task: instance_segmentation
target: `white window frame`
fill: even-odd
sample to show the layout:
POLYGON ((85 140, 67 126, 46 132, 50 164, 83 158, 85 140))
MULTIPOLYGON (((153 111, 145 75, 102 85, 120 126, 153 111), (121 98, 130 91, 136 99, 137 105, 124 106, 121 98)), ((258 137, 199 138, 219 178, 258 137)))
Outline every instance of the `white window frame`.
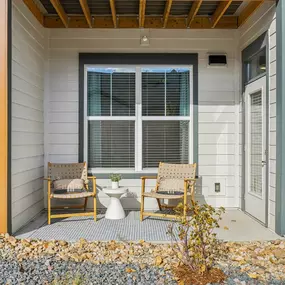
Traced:
POLYGON ((135 121, 135 169, 125 168, 89 168, 88 170, 93 173, 102 173, 108 174, 113 172, 128 173, 157 173, 157 168, 142 168, 142 151, 143 147, 142 126, 142 121, 164 121, 189 121, 189 139, 188 160, 190 164, 193 163, 193 159, 194 135, 193 131, 194 127, 193 121, 194 117, 193 110, 194 112, 193 103, 193 65, 117 65, 107 65, 84 65, 84 153, 84 161, 86 161, 88 166, 88 120, 96 120, 100 121, 105 120, 120 120, 135 121), (89 68, 129 68, 135 69, 136 75, 135 83, 136 85, 135 93, 136 97, 135 103, 135 116, 88 116, 87 101, 88 98, 87 93, 87 72, 89 68), (189 90, 190 102, 189 110, 190 114, 189 116, 142 116, 142 109, 141 74, 141 70, 146 68, 171 68, 175 69, 182 68, 189 69, 189 82, 190 86, 189 90))

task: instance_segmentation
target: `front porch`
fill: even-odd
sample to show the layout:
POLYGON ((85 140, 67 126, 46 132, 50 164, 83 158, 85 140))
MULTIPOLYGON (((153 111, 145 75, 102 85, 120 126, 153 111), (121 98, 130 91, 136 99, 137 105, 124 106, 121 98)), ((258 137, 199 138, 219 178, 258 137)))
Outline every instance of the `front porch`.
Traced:
MULTIPOLYGON (((9 116, 3 121, 8 135, 7 163, 7 185, 1 193, 3 224, 0 231, 36 238, 51 239, 52 235, 73 240, 82 235, 87 238, 104 240, 113 239, 168 241, 165 231, 168 221, 150 218, 139 224, 138 213, 141 203, 141 175, 157 175, 157 166, 160 161, 185 164, 197 162, 198 168, 195 198, 199 203, 206 203, 216 207, 222 206, 228 209, 219 233, 220 238, 230 240, 276 239, 272 231, 282 235, 283 188, 277 182, 284 176, 278 175, 277 136, 277 95, 281 94, 277 87, 276 1, 222 1, 214 4, 207 1, 160 1, 160 6, 152 10, 150 1, 130 1, 129 11, 120 0, 108 2, 105 8, 92 6, 91 12, 80 8, 80 4, 88 8, 88 2, 83 1, 72 7, 64 1, 14 0, 10 8, 12 25, 8 63, 11 67, 10 89, 8 93, 9 116), (109 176, 113 171, 123 175, 122 185, 130 191, 122 202, 129 216, 124 220, 118 221, 115 227, 100 214, 98 222, 93 224, 88 218, 54 221, 50 227, 45 225, 45 211, 47 207, 47 188, 42 179, 47 176, 48 163, 74 163, 87 161, 89 174, 97 177, 97 196, 99 213, 109 205, 109 197, 101 190, 110 186, 109 176), (246 85, 262 77, 264 85, 257 87, 263 90, 252 102, 258 105, 262 96, 262 106, 251 129, 262 123, 264 127, 256 134, 251 132, 252 140, 262 137, 250 165, 257 173, 248 171, 250 153, 245 153, 247 141, 244 101, 246 85), (249 180, 254 188, 254 201, 248 200, 249 180), (265 228, 247 216, 241 210, 250 214, 261 221, 265 228), (80 224, 82 229, 73 236, 71 232, 80 224), (252 67, 252 72, 242 70, 245 66, 252 67), (160 229, 155 233, 150 229, 156 227, 160 229), (126 234, 122 232, 121 227, 126 227, 126 234), (115 232, 106 234, 113 227, 115 232), (116 6, 122 13, 116 14, 116 6), (104 11, 110 11, 105 18, 104 11), (230 230, 222 230, 225 225, 230 230)), ((147 211, 157 211, 157 204, 154 199, 144 205, 147 211)), ((154 189, 155 181, 148 181, 146 191, 154 189)), ((92 210, 93 204, 89 202, 86 207, 92 210)))
MULTIPOLYGON (((104 218, 104 211, 100 210, 98 214, 98 219, 95 223, 92 217, 77 217, 54 221, 51 225, 47 225, 47 214, 45 210, 37 216, 27 225, 14 234, 16 237, 21 239, 25 238, 47 240, 64 240, 70 242, 74 242, 82 238, 88 241, 109 241, 113 240, 125 242, 135 241, 136 242, 143 240, 148 242, 163 243, 171 242, 171 238, 167 233, 167 229, 171 221, 158 218, 145 218, 143 222, 140 221, 140 213, 137 211, 127 211, 125 219, 117 220, 108 220, 104 218)), ((227 210, 220 224, 220 228, 217 230, 218 238, 227 241, 262 241, 280 239, 280 237, 271 230, 266 228, 240 210, 227 210)))

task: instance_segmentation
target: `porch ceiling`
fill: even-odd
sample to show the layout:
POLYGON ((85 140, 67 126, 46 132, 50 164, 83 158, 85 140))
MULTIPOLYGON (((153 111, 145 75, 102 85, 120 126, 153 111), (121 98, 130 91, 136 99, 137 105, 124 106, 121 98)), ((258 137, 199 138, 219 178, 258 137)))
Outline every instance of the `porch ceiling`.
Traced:
POLYGON ((48 28, 155 28, 184 29, 190 28, 195 29, 209 29, 213 28, 226 29, 235 29, 244 24, 254 11, 264 2, 275 2, 275 0, 223 0, 219 1, 203 0, 23 0, 42 25, 48 28))

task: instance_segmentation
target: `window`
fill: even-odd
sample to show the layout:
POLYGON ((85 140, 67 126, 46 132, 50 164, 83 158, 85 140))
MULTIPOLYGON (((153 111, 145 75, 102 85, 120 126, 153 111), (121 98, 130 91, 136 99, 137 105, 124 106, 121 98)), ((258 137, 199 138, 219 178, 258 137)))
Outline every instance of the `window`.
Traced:
POLYGON ((86 74, 86 127, 87 131, 86 146, 85 158, 88 162, 89 167, 98 170, 107 171, 111 169, 131 171, 141 171, 157 167, 160 161, 172 163, 186 163, 190 162, 191 114, 190 108, 191 90, 191 68, 157 68, 144 67, 122 68, 108 68, 86 67, 86 74))
POLYGON ((189 131, 189 121, 183 121, 184 116, 189 116, 190 110, 189 70, 163 69, 142 69, 142 127, 143 138, 142 167, 145 168, 157 167, 159 161, 174 163, 187 163, 189 155, 188 153, 189 145, 188 139, 189 131), (171 120, 166 120, 166 117, 171 117, 171 120), (174 120, 174 116, 178 117, 174 120), (149 117, 152 117, 149 121, 149 117))
POLYGON ((253 79, 265 74, 266 72, 266 49, 263 49, 254 55, 246 62, 247 72, 247 82, 253 80, 253 79))

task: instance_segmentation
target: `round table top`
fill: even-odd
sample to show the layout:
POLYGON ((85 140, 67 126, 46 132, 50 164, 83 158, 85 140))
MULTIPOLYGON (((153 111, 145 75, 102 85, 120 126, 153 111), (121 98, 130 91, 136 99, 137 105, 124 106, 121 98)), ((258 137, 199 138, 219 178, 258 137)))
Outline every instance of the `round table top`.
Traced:
POLYGON ((120 187, 116 189, 112 189, 111 187, 106 187, 108 188, 103 188, 103 192, 107 194, 123 194, 127 192, 128 190, 128 188, 126 187, 120 187))

